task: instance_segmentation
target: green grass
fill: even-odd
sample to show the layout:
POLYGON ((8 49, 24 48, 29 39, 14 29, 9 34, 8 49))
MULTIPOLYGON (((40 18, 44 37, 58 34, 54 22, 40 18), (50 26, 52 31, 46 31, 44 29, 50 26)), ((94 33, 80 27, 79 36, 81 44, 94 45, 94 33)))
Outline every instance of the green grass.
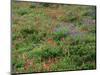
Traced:
POLYGON ((90 24, 92 25, 86 25, 89 23, 85 23, 84 20, 84 19, 88 19, 92 21, 96 20, 95 19, 95 6, 91 6, 71 5, 56 5, 41 3, 39 4, 27 2, 21 2, 13 1, 12 6, 12 66, 13 72, 17 73, 30 72, 40 72, 55 71, 80 70, 84 70, 95 69, 96 67, 96 25, 93 23, 90 24), (78 31, 83 33, 80 36, 80 34, 75 36, 71 35, 69 27, 68 26, 70 25, 62 25, 65 23, 71 23, 74 25, 72 29, 77 28, 78 31))

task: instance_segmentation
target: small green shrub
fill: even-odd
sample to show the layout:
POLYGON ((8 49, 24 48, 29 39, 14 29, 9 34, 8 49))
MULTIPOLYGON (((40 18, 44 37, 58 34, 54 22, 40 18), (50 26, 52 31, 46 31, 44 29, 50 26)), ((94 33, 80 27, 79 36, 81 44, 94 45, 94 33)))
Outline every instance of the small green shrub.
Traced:
POLYGON ((51 68, 53 71, 61 71, 68 70, 72 70, 76 69, 76 67, 75 62, 72 62, 72 59, 68 57, 63 57, 65 58, 61 58, 57 63, 52 65, 51 68))
POLYGON ((66 22, 74 22, 75 20, 75 22, 80 20, 81 16, 74 11, 75 12, 70 11, 72 12, 68 12, 64 15, 66 16, 62 16, 58 18, 59 21, 66 22))
POLYGON ((30 8, 35 8, 36 6, 36 4, 35 3, 31 3, 30 8))
POLYGON ((30 59, 35 58, 35 59, 39 59, 39 61, 42 59, 46 59, 53 58, 61 56, 65 55, 64 54, 64 53, 62 49, 58 47, 50 47, 46 45, 46 46, 34 48, 33 51, 28 52, 28 56, 30 59))
POLYGON ((70 59, 72 59, 72 60, 75 64, 77 67, 82 65, 83 61, 81 57, 78 55, 71 55, 70 59))
POLYGON ((60 27, 56 28, 53 34, 55 36, 54 39, 56 40, 60 40, 61 37, 65 37, 68 36, 69 32, 68 34, 68 28, 66 27, 60 27))
POLYGON ((49 7, 50 4, 48 3, 47 3, 40 4, 44 7, 49 7))
POLYGON ((63 50, 62 50, 58 47, 49 47, 44 50, 43 51, 42 57, 48 59, 48 58, 52 58, 62 56, 64 55, 63 50))
POLYGON ((95 69, 96 66, 94 64, 90 63, 86 63, 82 65, 81 68, 82 69, 87 70, 91 69, 95 69))
POLYGON ((22 16, 29 13, 30 12, 28 8, 21 8, 19 9, 18 9, 17 13, 22 16))
POLYGON ((94 61, 96 58, 96 53, 93 51, 92 51, 88 53, 82 57, 82 58, 84 62, 88 62, 91 61, 91 63, 93 59, 94 61))
POLYGON ((24 60, 20 60, 20 59, 19 57, 19 61, 16 62, 16 68, 20 68, 24 66, 25 61, 24 60))
POLYGON ((42 47, 37 47, 35 48, 31 51, 28 52, 27 55, 28 53, 28 58, 31 59, 32 59, 32 58, 36 60, 41 61, 41 55, 43 54, 42 51, 42 47))

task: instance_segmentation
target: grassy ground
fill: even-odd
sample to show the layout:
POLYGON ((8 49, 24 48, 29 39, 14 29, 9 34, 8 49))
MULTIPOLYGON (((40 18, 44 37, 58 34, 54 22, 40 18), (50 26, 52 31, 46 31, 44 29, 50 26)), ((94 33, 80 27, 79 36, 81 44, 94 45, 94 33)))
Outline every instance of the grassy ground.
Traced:
POLYGON ((12 68, 13 72, 19 73, 36 72, 43 72, 54 71, 81 70, 95 69, 96 67, 96 33, 95 14, 95 6, 67 5, 46 4, 44 3, 38 4, 40 3, 21 2, 19 2, 13 1, 12 6, 12 68))

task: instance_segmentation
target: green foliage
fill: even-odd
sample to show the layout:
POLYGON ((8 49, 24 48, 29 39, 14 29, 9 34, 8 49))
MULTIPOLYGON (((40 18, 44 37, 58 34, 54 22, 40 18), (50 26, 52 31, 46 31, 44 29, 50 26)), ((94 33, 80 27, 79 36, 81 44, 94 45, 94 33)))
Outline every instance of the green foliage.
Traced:
POLYGON ((63 50, 59 47, 55 47, 48 45, 43 45, 42 47, 42 45, 39 47, 37 47, 32 50, 33 51, 28 52, 28 55, 31 60, 32 58, 37 60, 40 61, 43 59, 55 58, 56 57, 63 56, 64 54, 63 50))
POLYGON ((54 39, 59 40, 60 40, 61 37, 65 37, 68 36, 69 32, 68 34, 68 28, 66 27, 60 27, 60 26, 56 28, 53 34, 55 36, 54 39))
POLYGON ((19 63, 16 65, 16 68, 20 68, 24 66, 25 61, 21 60, 17 62, 19 63))
POLYGON ((59 17, 58 21, 59 20, 63 22, 71 22, 77 20, 77 16, 74 15, 70 13, 71 14, 67 14, 69 15, 59 17))
POLYGON ((75 70, 76 68, 75 62, 73 62, 71 61, 73 60, 68 57, 63 57, 63 58, 59 60, 56 64, 52 65, 51 67, 53 71, 57 71, 70 70, 75 70))
POLYGON ((44 50, 43 49, 43 53, 42 57, 48 59, 49 58, 53 58, 61 56, 65 55, 64 54, 61 48, 57 47, 51 47, 53 48, 49 47, 47 48, 44 50))
POLYGON ((83 64, 82 67, 83 70, 86 70, 94 68, 95 70, 96 65, 89 63, 85 63, 87 64, 83 64))
POLYGON ((45 7, 49 7, 49 3, 43 3, 42 6, 45 7))
POLYGON ((16 12, 20 15, 24 15, 29 13, 30 11, 26 8, 21 8, 16 12))
POLYGON ((35 2, 34 4, 33 2, 30 6, 30 8, 35 8, 36 6, 35 2))

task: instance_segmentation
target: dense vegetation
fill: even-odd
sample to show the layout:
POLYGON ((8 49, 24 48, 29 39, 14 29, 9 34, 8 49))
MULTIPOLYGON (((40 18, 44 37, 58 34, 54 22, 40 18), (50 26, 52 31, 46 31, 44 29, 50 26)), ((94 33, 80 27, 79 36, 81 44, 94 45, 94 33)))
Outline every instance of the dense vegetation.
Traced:
POLYGON ((82 70, 95 69, 96 67, 96 36, 95 11, 95 6, 91 6, 71 5, 64 5, 44 3, 37 3, 25 2, 21 2, 13 1, 12 6, 12 68, 13 72, 18 73, 35 72, 39 72, 58 71, 77 70, 82 70))

